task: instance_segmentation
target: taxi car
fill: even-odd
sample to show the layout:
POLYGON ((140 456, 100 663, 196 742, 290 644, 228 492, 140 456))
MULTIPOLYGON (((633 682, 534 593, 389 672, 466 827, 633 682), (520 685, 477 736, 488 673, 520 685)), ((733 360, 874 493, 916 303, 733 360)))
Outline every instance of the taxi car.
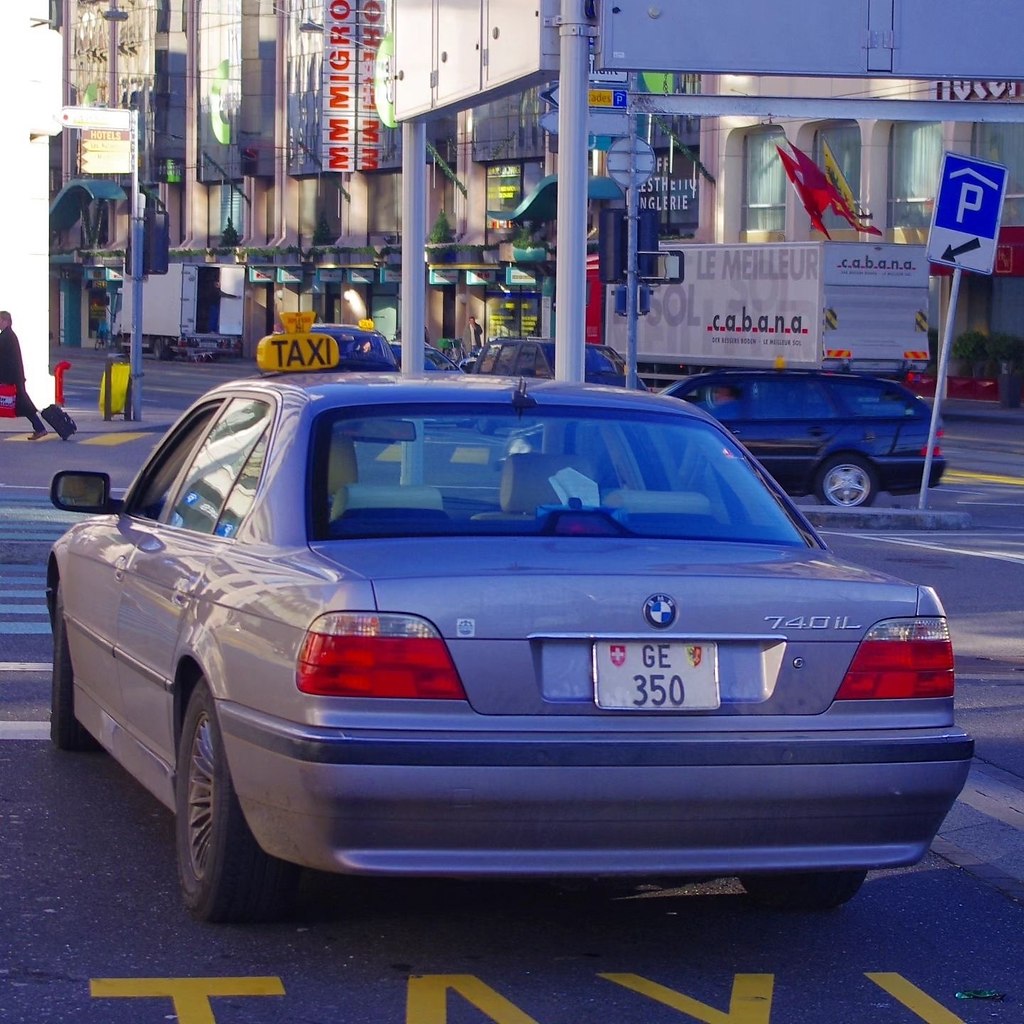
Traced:
POLYGON ((869 869, 911 864, 922 858, 966 778, 974 742, 953 723, 953 658, 947 619, 934 591, 839 561, 780 489, 711 416, 671 399, 612 387, 474 376, 335 372, 333 347, 295 335, 277 346, 271 366, 325 364, 319 372, 276 372, 220 385, 196 401, 162 439, 124 494, 113 494, 107 474, 77 470, 56 473, 50 493, 57 508, 90 514, 54 543, 46 571, 53 634, 52 742, 63 751, 101 746, 175 814, 175 842, 183 903, 200 920, 242 922, 287 914, 302 867, 358 875, 738 878, 756 902, 802 908, 836 907, 856 894, 869 869))

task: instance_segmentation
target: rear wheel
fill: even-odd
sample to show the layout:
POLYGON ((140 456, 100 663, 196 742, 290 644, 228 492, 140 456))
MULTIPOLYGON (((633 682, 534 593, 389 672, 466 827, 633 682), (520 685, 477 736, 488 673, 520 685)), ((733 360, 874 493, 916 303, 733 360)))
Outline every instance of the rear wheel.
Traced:
POLYGON ((51 742, 57 749, 75 752, 99 750, 100 745, 76 718, 74 707, 74 678, 66 627, 62 591, 58 585, 54 600, 52 677, 51 684, 51 711, 50 730, 51 742))
POLYGON ((270 856, 259 847, 246 822, 231 781, 212 696, 206 683, 200 680, 190 699, 178 748, 176 794, 176 843, 179 877, 185 903, 195 919, 211 922, 246 922, 274 920, 284 915, 294 901, 300 873, 299 867, 270 856))
POLYGON ((832 872, 809 872, 788 874, 740 876, 740 881, 752 901, 762 906, 778 909, 793 910, 825 910, 837 907, 852 899, 860 889, 866 877, 866 871, 836 871, 832 872))
POLYGON ((816 492, 821 502, 840 507, 863 507, 870 506, 876 498, 878 491, 877 475, 871 465, 861 457, 853 454, 834 456, 826 461, 819 472, 816 484, 816 492))

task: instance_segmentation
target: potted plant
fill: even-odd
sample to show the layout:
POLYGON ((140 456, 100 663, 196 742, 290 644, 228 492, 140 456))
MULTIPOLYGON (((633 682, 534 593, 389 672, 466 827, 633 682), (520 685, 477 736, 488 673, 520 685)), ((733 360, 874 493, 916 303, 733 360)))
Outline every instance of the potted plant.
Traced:
POLYGON ((431 263, 450 262, 454 257, 455 248, 454 243, 455 235, 444 209, 442 208, 438 213, 434 223, 428 235, 426 247, 426 260, 431 263))
POLYGON ((987 351, 994 364, 998 387, 999 405, 1005 408, 1019 408, 1021 403, 1021 394, 1024 383, 1024 339, 1004 333, 993 333, 988 340, 987 351))
POLYGON ((958 376, 971 377, 983 376, 988 338, 983 332, 976 330, 971 330, 962 333, 954 340, 952 348, 952 356, 960 361, 961 365, 958 376))
POLYGON ((225 249, 235 249, 240 243, 240 236, 236 228, 234 227, 232 219, 229 217, 222 233, 220 245, 225 249))
POLYGON ((335 241, 336 233, 332 230, 324 212, 321 210, 312 238, 312 246, 315 248, 328 247, 335 241))
POLYGON ((547 255, 547 249, 545 244, 534 239, 529 223, 524 222, 511 241, 513 258, 514 262, 536 262, 543 261, 547 255))

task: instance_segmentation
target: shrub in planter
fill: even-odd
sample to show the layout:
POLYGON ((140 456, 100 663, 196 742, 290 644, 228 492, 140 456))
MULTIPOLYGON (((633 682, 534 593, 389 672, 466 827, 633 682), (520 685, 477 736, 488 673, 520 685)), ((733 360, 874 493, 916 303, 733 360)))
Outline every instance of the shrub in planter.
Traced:
POLYGON ((963 364, 961 376, 973 375, 978 376, 983 370, 987 355, 988 336, 979 330, 971 330, 962 333, 954 339, 951 355, 963 364))
POLYGON ((1024 339, 1005 333, 994 333, 988 340, 986 348, 986 354, 995 365, 995 372, 1002 372, 1004 364, 1008 364, 1009 372, 1020 372, 1024 365, 1024 339))

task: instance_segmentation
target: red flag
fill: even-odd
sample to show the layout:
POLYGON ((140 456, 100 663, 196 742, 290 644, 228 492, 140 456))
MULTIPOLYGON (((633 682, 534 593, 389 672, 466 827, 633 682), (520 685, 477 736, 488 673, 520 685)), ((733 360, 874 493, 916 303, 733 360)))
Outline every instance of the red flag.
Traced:
POLYGON ((792 143, 788 143, 796 158, 784 152, 780 147, 776 147, 787 174, 795 188, 814 228, 824 234, 827 239, 831 237, 822 220, 823 214, 830 208, 858 231, 878 235, 883 233, 876 228, 860 222, 845 199, 811 158, 792 143))

